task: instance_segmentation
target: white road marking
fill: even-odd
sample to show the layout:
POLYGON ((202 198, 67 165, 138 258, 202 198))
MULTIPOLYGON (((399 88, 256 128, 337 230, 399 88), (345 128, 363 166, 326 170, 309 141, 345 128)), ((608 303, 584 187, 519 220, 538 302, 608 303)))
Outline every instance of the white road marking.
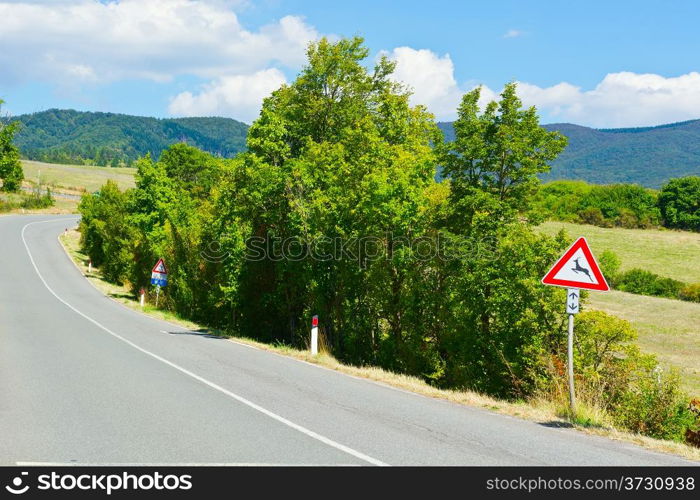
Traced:
POLYGON ((293 429, 336 449, 373 465, 384 466, 388 464, 335 441, 291 421, 277 414, 198 375, 156 354, 141 347, 111 330, 73 306, 58 295, 48 284, 39 270, 27 243, 25 236, 25 229, 32 225, 53 222, 58 220, 49 220, 28 223, 22 228, 21 237, 26 251, 38 277, 50 293, 66 306, 82 317, 109 334, 145 354, 216 390, 233 399, 293 429))

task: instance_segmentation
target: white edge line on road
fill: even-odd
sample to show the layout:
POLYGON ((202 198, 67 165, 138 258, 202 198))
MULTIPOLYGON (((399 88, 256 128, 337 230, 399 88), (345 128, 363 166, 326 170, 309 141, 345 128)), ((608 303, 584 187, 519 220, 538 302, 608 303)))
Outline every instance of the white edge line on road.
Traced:
POLYGON ((389 465, 383 462, 337 442, 291 421, 283 417, 196 374, 160 356, 141 347, 111 330, 89 316, 85 314, 60 297, 48 284, 39 270, 27 243, 25 236, 25 229, 32 225, 53 222, 66 219, 31 222, 22 227, 21 236, 26 251, 37 275, 50 293, 66 306, 107 333, 145 354, 218 391, 243 404, 285 425, 325 444, 373 465, 382 466, 389 465))

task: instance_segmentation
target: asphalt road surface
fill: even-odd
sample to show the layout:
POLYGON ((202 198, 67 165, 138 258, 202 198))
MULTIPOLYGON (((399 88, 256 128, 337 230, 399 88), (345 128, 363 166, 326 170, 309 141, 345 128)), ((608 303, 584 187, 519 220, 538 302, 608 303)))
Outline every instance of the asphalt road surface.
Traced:
POLYGON ((104 296, 88 283, 61 248, 56 237, 78 220, 73 216, 2 216, 0 224, 0 464, 296 464, 419 465, 423 464, 492 465, 698 465, 674 456, 649 451, 639 447, 537 422, 526 421, 405 392, 226 340, 203 335, 139 314, 104 296))

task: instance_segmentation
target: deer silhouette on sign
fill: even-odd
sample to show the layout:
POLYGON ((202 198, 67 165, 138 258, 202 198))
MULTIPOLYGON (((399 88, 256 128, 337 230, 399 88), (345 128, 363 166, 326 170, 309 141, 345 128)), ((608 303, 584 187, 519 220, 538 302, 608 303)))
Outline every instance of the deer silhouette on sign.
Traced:
POLYGON ((575 266, 575 267, 570 269, 573 270, 576 274, 581 273, 586 275, 592 283, 594 281, 592 277, 591 278, 590 270, 583 267, 579 264, 580 257, 575 259, 574 258, 575 266))

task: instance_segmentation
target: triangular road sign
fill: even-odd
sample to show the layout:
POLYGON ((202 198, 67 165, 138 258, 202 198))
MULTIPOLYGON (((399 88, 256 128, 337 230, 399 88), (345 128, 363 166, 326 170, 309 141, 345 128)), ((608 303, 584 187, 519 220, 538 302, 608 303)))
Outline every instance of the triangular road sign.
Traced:
POLYGON ((152 270, 152 273, 165 274, 167 274, 167 269, 162 258, 160 258, 152 270))
POLYGON ((601 291, 608 291, 609 287, 602 273, 598 264, 592 254, 588 244, 584 237, 579 237, 555 264, 542 280, 543 284, 572 288, 577 288, 601 291))

